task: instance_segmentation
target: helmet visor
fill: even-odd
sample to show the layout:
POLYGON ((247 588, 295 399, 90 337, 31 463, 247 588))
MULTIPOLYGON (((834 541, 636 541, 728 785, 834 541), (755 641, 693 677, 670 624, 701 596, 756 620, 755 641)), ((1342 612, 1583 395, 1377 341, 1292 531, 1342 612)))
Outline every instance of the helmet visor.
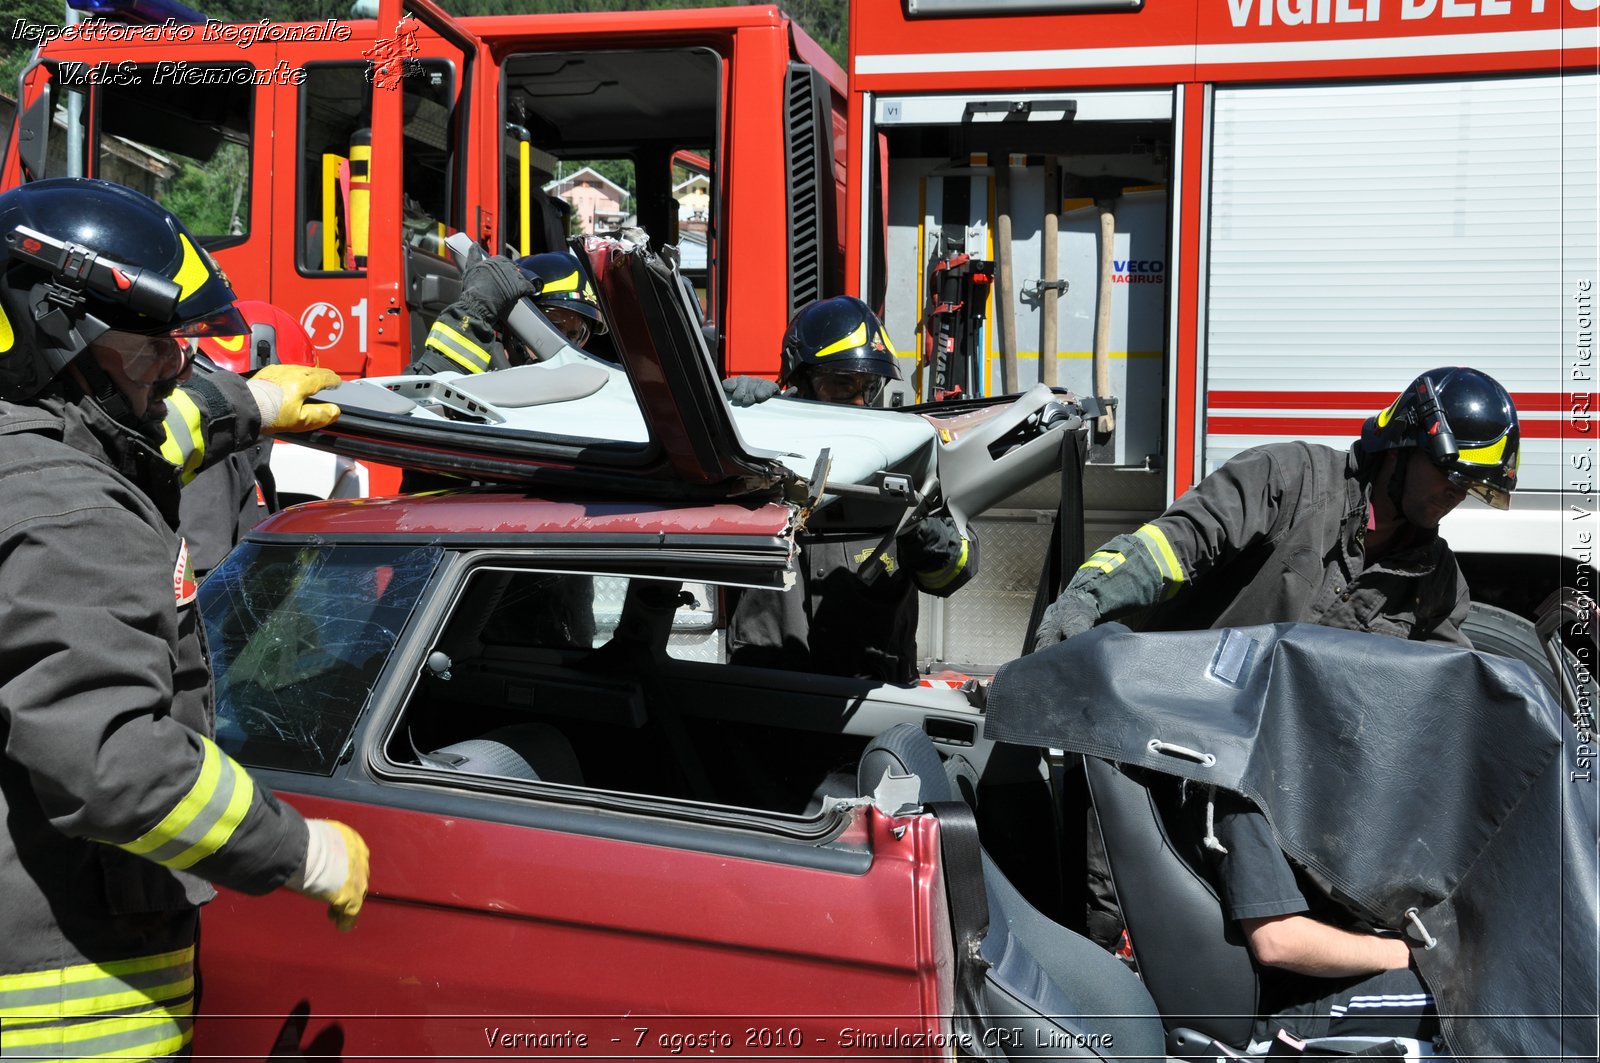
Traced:
POLYGON ((817 398, 823 401, 838 403, 849 403, 859 396, 865 405, 874 405, 881 395, 887 379, 875 374, 840 372, 813 372, 810 379, 813 391, 817 398))
POLYGON ((1442 470, 1450 483, 1472 495, 1493 508, 1503 511, 1510 510, 1510 489, 1498 483, 1476 477, 1457 468, 1446 468, 1442 470))
POLYGON ((543 306, 543 310, 546 316, 566 338, 572 346, 582 348, 591 336, 591 322, 579 313, 559 304, 543 306))

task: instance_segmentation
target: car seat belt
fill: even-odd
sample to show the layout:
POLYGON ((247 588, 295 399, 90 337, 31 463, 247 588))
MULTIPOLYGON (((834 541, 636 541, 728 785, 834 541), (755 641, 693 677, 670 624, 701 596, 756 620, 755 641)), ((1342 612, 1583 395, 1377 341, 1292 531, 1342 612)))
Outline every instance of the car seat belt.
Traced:
POLYGON ((1084 528, 1083 475, 1086 458, 1082 435, 1079 431, 1065 431, 1061 434, 1060 498, 1044 563, 1021 649, 1022 654, 1030 653, 1045 609, 1053 602, 1084 560, 1084 528))
POLYGON ((940 821, 940 847, 951 918, 955 969, 952 1025, 959 1057, 979 1059, 1005 1059, 1004 1052, 990 1044, 983 1034, 990 1026, 983 1001, 985 974, 991 965, 979 951, 989 929, 989 910, 982 868, 982 854, 974 811, 964 801, 932 802, 923 807, 940 821))

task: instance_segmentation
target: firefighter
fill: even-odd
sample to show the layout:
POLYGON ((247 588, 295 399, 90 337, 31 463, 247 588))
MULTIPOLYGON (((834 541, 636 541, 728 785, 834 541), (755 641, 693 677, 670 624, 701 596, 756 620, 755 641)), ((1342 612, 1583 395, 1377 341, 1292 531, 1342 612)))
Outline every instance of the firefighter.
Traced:
POLYGON ((208 460, 255 440, 259 430, 299 430, 329 423, 337 408, 303 402, 334 374, 299 366, 269 366, 248 383, 227 373, 193 379, 181 400, 172 394, 193 336, 244 332, 225 279, 176 218, 137 192, 101 181, 56 178, 0 194, 0 229, 8 256, 0 273, 0 723, 0 897, 0 1055, 153 1059, 181 1053, 191 1038, 198 905, 213 896, 212 882, 255 894, 285 886, 323 901, 341 927, 352 923, 365 893, 368 853, 358 836, 342 823, 301 819, 213 743, 212 692, 187 550, 176 532, 181 471, 159 449, 168 406, 193 409, 183 440, 208 460))
POLYGON ((540 288, 534 298, 535 304, 574 347, 584 348, 591 336, 604 335, 608 327, 592 287, 584 277, 577 259, 568 252, 551 252, 517 259, 517 267, 540 288))
POLYGON ((1512 399, 1498 381, 1470 367, 1444 367, 1420 375, 1386 409, 1368 418, 1348 452, 1296 441, 1247 449, 1208 476, 1149 524, 1107 542, 1085 562, 1042 620, 1035 649, 1147 607, 1149 612, 1130 618, 1147 630, 1176 630, 1296 621, 1469 646, 1460 626, 1470 605, 1466 583, 1437 526, 1469 493, 1497 509, 1508 509, 1518 469, 1519 423, 1512 399))
MULTIPOLYGON (((911 520, 879 558, 880 566, 870 566, 882 536, 812 537, 801 548, 801 593, 755 590, 744 591, 731 612, 728 638, 730 662, 904 683, 916 682, 917 590, 947 597, 974 577, 978 561, 976 537, 962 535, 949 515, 935 514, 911 520)), ((742 406, 765 400, 783 387, 802 398, 859 406, 876 405, 888 381, 901 379, 894 353, 876 316, 862 300, 841 296, 813 302, 795 315, 784 337, 779 383, 746 376, 723 382, 731 403, 742 406)))
POLYGON ((582 347, 592 335, 604 334, 608 329, 591 287, 583 278, 576 258, 563 251, 521 258, 514 263, 505 257, 486 258, 472 265, 464 276, 462 295, 439 315, 426 338, 423 352, 412 364, 409 371, 420 375, 444 372, 477 373, 500 369, 530 360, 520 344, 501 335, 510 311, 519 299, 532 296, 536 305, 573 346, 582 347))
MULTIPOLYGON (((182 476, 188 481, 181 495, 179 531, 185 538, 198 580, 205 577, 257 523, 280 508, 270 464, 272 441, 265 439, 244 450, 234 452, 201 473, 186 467, 182 476)), ((248 377, 270 364, 316 366, 319 360, 303 327, 290 315, 267 301, 241 300, 235 304, 250 331, 247 335, 197 337, 193 368, 204 373, 224 371, 248 377)), ((169 401, 163 450, 180 465, 194 463, 194 455, 185 455, 178 441, 186 436, 186 410, 169 401)))
MULTIPOLYGON (((1470 604, 1466 583, 1437 525, 1470 492, 1497 509, 1507 509, 1518 467, 1519 425, 1512 399, 1493 378, 1470 368, 1444 367, 1420 375, 1384 410, 1370 417, 1347 452, 1302 442, 1277 443, 1243 451, 1203 480, 1153 521, 1107 542, 1086 561, 1041 619, 1035 651, 1081 633, 1105 619, 1122 619, 1147 630, 1198 629, 1296 621, 1469 646, 1460 628, 1470 604)), ((1089 888, 1088 933, 1094 941, 1113 947, 1122 933, 1107 864, 1091 817, 1088 863, 1089 888)))
POLYGON ((497 331, 518 299, 535 293, 536 288, 512 261, 502 256, 483 258, 471 266, 464 275, 461 295, 442 311, 431 327, 422 354, 410 365, 409 372, 416 374, 455 372, 473 374, 504 368, 510 364, 503 345, 496 341, 497 331))

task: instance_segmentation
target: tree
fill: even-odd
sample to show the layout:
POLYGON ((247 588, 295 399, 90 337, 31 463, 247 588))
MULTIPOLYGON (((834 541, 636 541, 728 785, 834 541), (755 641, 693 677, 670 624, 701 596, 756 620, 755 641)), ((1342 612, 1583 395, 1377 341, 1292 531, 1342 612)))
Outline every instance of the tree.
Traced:
POLYGON ((37 42, 18 32, 19 25, 46 27, 58 27, 64 23, 64 0, 10 0, 4 25, 0 27, 0 91, 9 97, 18 95, 17 77, 31 56, 37 42))

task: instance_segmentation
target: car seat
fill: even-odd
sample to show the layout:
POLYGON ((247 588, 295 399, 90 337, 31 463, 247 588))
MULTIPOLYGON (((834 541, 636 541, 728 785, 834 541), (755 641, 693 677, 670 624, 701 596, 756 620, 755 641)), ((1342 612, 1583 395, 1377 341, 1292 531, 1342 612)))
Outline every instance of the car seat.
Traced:
POLYGON ((1169 1028, 1167 1049, 1175 1055, 1202 1051, 1212 1040, 1241 1051, 1250 1041, 1260 996, 1260 975, 1237 923, 1226 917, 1220 897, 1206 872, 1200 838, 1188 829, 1179 808, 1179 779, 1155 775, 1148 784, 1130 777, 1100 758, 1084 757, 1094 812, 1100 825, 1118 901, 1141 975, 1169 1028))
POLYGON ((428 753, 418 754, 424 765, 463 773, 523 780, 581 785, 583 780, 576 754, 566 736, 548 724, 529 722, 497 728, 479 737, 450 744, 428 753))
MULTIPOLYGON (((1048 919, 1027 902, 985 853, 980 858, 990 922, 979 952, 989 966, 984 974, 983 1007, 990 1024, 1006 1033, 999 1046, 1010 1059, 1164 1058, 1161 1021, 1148 991, 1120 961, 1085 938, 1048 919)), ((872 795, 883 780, 916 779, 915 804, 962 800, 936 747, 918 725, 900 723, 870 741, 858 765, 858 791, 872 795)))
MULTIPOLYGON (((1084 757, 1093 808, 1101 828, 1115 891, 1141 977, 1167 1025, 1167 1053, 1181 1059, 1211 1060, 1244 1053, 1251 1042, 1261 995, 1261 974, 1237 923, 1227 916, 1204 855, 1201 817, 1183 806, 1180 778, 1153 773, 1129 774, 1103 759, 1084 757)), ((1333 1056, 1373 1051, 1392 1042, 1383 1038, 1334 1037, 1311 1040, 1315 1054, 1333 1056)), ((1430 1044, 1402 1038, 1396 1040, 1406 1059, 1435 1058, 1430 1044)))

